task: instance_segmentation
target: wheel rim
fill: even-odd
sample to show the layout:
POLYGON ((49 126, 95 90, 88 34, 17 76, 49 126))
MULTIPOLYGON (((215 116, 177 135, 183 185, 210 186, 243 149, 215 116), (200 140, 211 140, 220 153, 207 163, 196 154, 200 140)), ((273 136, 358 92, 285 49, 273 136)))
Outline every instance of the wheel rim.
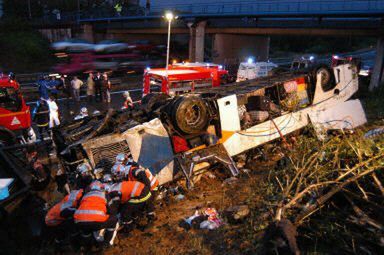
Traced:
POLYGON ((199 106, 195 104, 193 106, 188 108, 185 113, 185 119, 187 124, 190 125, 195 125, 200 121, 201 117, 201 110, 199 106))

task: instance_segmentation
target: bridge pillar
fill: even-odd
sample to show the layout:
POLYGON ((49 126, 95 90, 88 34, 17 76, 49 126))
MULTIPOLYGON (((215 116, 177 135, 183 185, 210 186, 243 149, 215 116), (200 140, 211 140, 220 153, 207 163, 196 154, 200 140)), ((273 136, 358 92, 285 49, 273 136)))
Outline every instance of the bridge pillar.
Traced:
POLYGON ((372 91, 380 85, 384 78, 383 76, 384 60, 384 37, 380 37, 378 40, 377 44, 375 61, 374 68, 371 79, 369 87, 369 90, 372 91))
POLYGON ((203 21, 196 24, 190 23, 188 23, 188 25, 190 30, 189 49, 189 60, 192 62, 203 62, 204 60, 204 51, 205 43, 204 45, 205 37, 205 33, 206 21, 203 21))
POLYGON ((94 36, 93 25, 89 24, 85 24, 81 26, 81 28, 82 32, 80 37, 85 40, 89 41, 90 42, 94 42, 94 36))
POLYGON ((213 62, 218 63, 223 63, 229 59, 238 59, 241 61, 246 61, 249 57, 253 57, 257 61, 264 61, 268 60, 269 54, 269 50, 270 38, 265 36, 244 35, 226 34, 215 34, 213 38, 213 49, 212 54, 213 58, 213 62))

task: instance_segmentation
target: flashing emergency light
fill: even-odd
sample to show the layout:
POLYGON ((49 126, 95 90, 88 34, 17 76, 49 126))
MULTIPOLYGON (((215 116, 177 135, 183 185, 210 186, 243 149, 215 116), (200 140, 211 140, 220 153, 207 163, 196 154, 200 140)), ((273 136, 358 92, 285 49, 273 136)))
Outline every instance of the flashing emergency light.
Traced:
POLYGON ((223 69, 223 66, 221 65, 219 65, 219 69, 223 69))
POLYGON ((148 71, 152 69, 150 67, 146 67, 147 72, 148 71))
POLYGON ((252 64, 253 62, 253 58, 249 57, 247 61, 248 64, 252 64))

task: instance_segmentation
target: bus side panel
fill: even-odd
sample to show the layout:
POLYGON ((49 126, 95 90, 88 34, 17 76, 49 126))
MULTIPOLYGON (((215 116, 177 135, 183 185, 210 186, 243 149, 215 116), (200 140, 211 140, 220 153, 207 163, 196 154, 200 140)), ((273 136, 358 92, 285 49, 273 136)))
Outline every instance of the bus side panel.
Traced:
POLYGON ((229 139, 224 142, 224 145, 228 152, 230 156, 233 156, 263 144, 271 141, 280 137, 279 131, 280 131, 282 135, 285 135, 302 128, 309 124, 308 113, 305 108, 305 110, 287 114, 273 119, 279 130, 276 129, 276 128, 272 121, 266 121, 262 123, 256 125, 248 129, 234 133, 229 139))

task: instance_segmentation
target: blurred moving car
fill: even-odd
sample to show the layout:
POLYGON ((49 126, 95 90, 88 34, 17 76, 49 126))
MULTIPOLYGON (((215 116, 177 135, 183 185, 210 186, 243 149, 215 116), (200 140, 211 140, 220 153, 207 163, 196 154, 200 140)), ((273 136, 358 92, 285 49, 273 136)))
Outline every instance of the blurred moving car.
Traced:
POLYGON ((359 76, 363 76, 370 77, 372 75, 373 71, 373 63, 369 62, 364 62, 366 63, 362 63, 361 68, 360 66, 359 76))
POLYGON ((97 52, 119 52, 128 49, 129 45, 126 43, 121 42, 114 40, 105 40, 100 42, 94 46, 94 50, 97 52))
POLYGON ((78 52, 83 51, 89 51, 93 50, 94 46, 95 45, 84 40, 76 39, 68 39, 68 40, 56 42, 51 44, 51 47, 56 51, 69 51, 74 52, 74 51, 78 52))

